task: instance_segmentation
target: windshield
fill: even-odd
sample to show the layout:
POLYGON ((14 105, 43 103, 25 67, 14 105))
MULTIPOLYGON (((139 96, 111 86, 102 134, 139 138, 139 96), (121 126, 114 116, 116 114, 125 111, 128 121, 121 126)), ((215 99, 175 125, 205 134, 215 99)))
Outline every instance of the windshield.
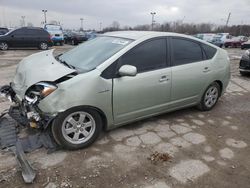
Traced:
POLYGON ((103 36, 101 36, 86 42, 67 52, 61 55, 59 58, 60 61, 63 61, 72 66, 80 69, 85 72, 92 70, 109 58, 122 49, 130 43, 132 42, 132 40, 119 38, 103 36))

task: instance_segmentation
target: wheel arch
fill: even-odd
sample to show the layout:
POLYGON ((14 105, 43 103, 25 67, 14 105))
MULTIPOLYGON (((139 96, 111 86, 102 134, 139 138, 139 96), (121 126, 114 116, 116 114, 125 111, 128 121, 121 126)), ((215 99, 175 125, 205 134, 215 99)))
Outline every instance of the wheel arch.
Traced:
POLYGON ((223 91, 223 85, 222 81, 218 80, 213 81, 218 84, 220 87, 220 97, 223 91))
MULTIPOLYGON (((102 110, 96 107, 88 105, 82 105, 78 106, 74 106, 66 110, 68 110, 74 108, 86 108, 91 109, 97 111, 100 115, 103 122, 103 126, 102 130, 107 130, 107 124, 108 124, 106 115, 105 114, 102 110)), ((46 129, 51 126, 56 117, 54 117, 53 120, 49 121, 45 128, 46 129)))

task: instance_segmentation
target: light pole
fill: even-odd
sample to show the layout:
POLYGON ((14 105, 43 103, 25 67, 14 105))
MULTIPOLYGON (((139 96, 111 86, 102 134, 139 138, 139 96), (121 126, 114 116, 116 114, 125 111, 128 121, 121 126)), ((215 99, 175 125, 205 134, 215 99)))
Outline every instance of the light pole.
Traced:
POLYGON ((21 16, 22 20, 22 27, 26 26, 25 25, 25 16, 21 16))
POLYGON ((155 23, 154 17, 156 14, 156 12, 152 12, 150 13, 152 16, 152 21, 151 28, 153 31, 154 21, 155 23))
POLYGON ((83 31, 83 20, 85 19, 81 18, 80 17, 81 25, 80 31, 83 31))
POLYGON ((47 21, 46 16, 47 10, 42 10, 42 11, 44 14, 44 22, 46 25, 47 21))

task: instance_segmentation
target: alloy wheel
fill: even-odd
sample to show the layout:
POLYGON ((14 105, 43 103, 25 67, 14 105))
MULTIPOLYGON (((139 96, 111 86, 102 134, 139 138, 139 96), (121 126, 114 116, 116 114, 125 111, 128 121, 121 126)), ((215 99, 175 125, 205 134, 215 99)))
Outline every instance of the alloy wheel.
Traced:
POLYGON ((40 47, 43 51, 44 50, 48 49, 48 47, 47 43, 42 42, 40 45, 40 47))
POLYGON ((207 107, 210 108, 213 106, 214 106, 218 99, 219 93, 218 89, 216 88, 218 87, 212 86, 207 90, 207 91, 204 98, 204 102, 207 107))
POLYGON ((72 113, 66 117, 63 123, 62 128, 63 137, 70 143, 73 144, 81 144, 86 142, 92 137, 94 133, 96 128, 96 124, 94 119, 90 114, 86 112, 80 111, 81 112, 76 112, 72 113))
POLYGON ((8 44, 4 42, 0 43, 0 49, 3 50, 7 50, 8 48, 8 44))

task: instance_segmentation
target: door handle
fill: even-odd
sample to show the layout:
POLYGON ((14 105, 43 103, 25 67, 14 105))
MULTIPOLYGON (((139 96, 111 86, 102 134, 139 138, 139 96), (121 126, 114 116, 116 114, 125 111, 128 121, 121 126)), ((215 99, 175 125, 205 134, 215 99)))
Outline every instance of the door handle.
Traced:
POLYGON ((203 71, 205 73, 210 71, 209 67, 205 67, 203 71))
POLYGON ((166 76, 162 76, 159 80, 159 82, 169 81, 169 78, 166 76))

